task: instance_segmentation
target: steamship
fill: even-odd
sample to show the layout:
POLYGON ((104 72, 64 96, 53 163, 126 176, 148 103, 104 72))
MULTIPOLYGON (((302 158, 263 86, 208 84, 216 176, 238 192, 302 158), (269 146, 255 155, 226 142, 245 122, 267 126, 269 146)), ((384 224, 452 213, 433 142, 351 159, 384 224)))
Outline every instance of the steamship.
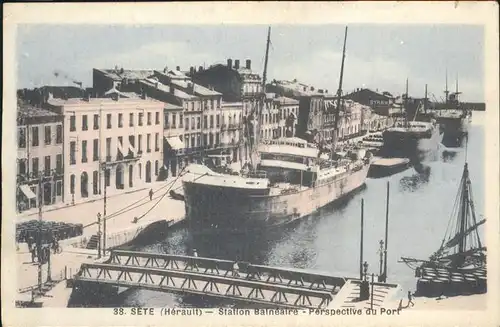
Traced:
MULTIPOLYGON (((287 224, 309 215, 321 208, 352 193, 364 185, 370 165, 370 154, 365 150, 360 149, 342 153, 323 153, 319 146, 299 138, 289 137, 259 142, 260 131, 261 109, 257 109, 247 121, 253 121, 255 116, 258 120, 248 128, 253 152, 252 166, 248 170, 236 175, 218 173, 203 165, 193 164, 186 167, 183 182, 187 220, 193 228, 208 229, 215 229, 234 232, 243 232, 287 224)), ((270 36, 269 28, 263 78, 263 88, 265 83, 270 36)), ((340 100, 345 52, 345 39, 339 88, 338 105, 340 100)), ((338 116, 335 123, 338 127, 338 116)), ((264 105, 262 100, 259 106, 264 105)))
POLYGON ((383 132, 383 145, 379 153, 386 157, 405 157, 414 160, 420 161, 437 154, 443 138, 443 134, 433 114, 427 112, 427 88, 426 91, 426 97, 422 101, 408 98, 408 89, 404 97, 404 101, 405 117, 404 122, 401 122, 383 132), (411 109, 409 107, 410 103, 415 109, 413 116, 411 120, 408 119, 411 109))

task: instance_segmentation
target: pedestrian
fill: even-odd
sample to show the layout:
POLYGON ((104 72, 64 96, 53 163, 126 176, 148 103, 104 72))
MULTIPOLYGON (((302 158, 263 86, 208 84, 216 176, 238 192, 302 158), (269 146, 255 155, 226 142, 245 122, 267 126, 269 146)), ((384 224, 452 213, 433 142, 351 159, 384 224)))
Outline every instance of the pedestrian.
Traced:
POLYGON ((235 261, 233 265, 233 270, 232 275, 233 277, 237 277, 241 276, 239 274, 239 266, 237 261, 235 261))
POLYGON ((198 254, 196 249, 193 249, 193 257, 198 257, 198 254))
POLYGON ((153 194, 154 194, 152 189, 150 189, 149 194, 150 200, 151 202, 153 198, 153 194))
POLYGON ((412 296, 411 291, 408 291, 408 307, 411 303, 412 308, 414 306, 414 302, 412 300, 412 296))
POLYGON ((34 245, 30 250, 31 254, 31 259, 33 264, 35 262, 36 252, 36 248, 34 245))

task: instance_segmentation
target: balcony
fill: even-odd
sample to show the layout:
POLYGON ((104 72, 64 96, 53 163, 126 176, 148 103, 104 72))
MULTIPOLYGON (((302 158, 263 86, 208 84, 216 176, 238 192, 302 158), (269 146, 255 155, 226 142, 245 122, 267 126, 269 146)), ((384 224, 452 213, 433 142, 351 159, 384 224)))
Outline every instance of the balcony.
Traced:
POLYGON ((236 130, 241 129, 241 126, 238 124, 229 124, 228 126, 228 130, 236 130))

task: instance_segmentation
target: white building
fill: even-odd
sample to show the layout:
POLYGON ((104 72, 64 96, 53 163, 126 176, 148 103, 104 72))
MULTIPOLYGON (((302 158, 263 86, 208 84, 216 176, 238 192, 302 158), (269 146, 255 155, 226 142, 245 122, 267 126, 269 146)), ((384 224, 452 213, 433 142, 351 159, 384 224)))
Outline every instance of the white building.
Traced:
POLYGON ((243 106, 243 102, 236 102, 228 103, 222 102, 220 111, 221 119, 221 148, 225 149, 231 156, 233 162, 237 162, 239 160, 243 160, 242 155, 244 157, 243 148, 245 137, 243 134, 243 119, 242 121, 243 106))
POLYGON ((81 199, 97 197, 104 192, 104 185, 108 194, 123 192, 130 188, 145 185, 154 181, 159 174, 159 170, 163 162, 163 118, 164 103, 155 100, 147 99, 121 98, 115 94, 113 98, 61 99, 49 99, 47 105, 51 110, 64 115, 64 144, 65 190, 65 199, 75 202, 81 199))

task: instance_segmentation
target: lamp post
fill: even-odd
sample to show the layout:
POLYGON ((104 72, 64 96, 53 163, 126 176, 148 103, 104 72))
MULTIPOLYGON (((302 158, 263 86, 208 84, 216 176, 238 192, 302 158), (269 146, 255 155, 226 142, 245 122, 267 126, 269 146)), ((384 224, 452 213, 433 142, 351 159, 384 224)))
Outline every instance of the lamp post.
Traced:
POLYGON ((98 229, 98 259, 102 258, 101 257, 101 240, 102 236, 101 227, 101 215, 100 211, 97 215, 98 229))

